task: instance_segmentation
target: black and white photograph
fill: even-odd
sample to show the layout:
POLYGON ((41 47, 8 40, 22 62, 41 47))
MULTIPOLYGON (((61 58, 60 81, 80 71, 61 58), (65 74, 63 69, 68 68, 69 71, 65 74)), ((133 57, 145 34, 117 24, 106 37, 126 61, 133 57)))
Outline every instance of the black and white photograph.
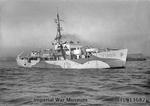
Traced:
POLYGON ((150 106, 150 0, 0 0, 0 106, 150 106))

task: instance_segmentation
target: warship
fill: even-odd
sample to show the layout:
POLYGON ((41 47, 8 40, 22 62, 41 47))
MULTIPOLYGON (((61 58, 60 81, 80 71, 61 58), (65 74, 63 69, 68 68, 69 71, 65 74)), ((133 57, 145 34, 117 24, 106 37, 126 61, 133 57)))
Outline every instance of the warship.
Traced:
POLYGON ((109 68, 121 68, 125 67, 128 49, 107 49, 109 48, 104 49, 100 49, 95 47, 85 46, 82 45, 78 42, 70 41, 66 41, 62 40, 62 30, 61 21, 62 21, 59 16, 59 14, 57 11, 57 16, 55 20, 55 21, 57 25, 57 33, 55 38, 52 44, 53 48, 37 51, 32 51, 29 56, 23 57, 21 52, 17 57, 16 60, 18 65, 22 67, 35 67, 42 63, 47 64, 44 66, 52 65, 58 67, 56 68, 75 69, 86 69, 109 68))

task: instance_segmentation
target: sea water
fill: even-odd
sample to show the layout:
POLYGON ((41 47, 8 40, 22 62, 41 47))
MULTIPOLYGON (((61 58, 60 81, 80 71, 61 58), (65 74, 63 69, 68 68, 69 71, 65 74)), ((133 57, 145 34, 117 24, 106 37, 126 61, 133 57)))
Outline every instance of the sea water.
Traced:
POLYGON ((127 61, 126 68, 118 69, 85 69, 79 70, 48 68, 42 68, 38 67, 34 68, 24 68, 18 67, 15 61, 1 61, 0 64, 0 106, 150 106, 150 61, 127 61))

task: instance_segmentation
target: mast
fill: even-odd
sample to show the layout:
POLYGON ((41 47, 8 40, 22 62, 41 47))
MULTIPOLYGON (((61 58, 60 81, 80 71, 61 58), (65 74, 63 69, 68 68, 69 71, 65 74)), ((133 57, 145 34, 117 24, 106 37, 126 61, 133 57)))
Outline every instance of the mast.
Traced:
POLYGON ((62 28, 60 24, 61 23, 59 22, 64 20, 60 20, 59 13, 57 11, 57 19, 56 17, 55 21, 57 25, 57 34, 55 38, 56 42, 59 44, 62 55, 65 61, 66 57, 65 56, 66 54, 63 48, 63 43, 61 41, 62 36, 61 32, 62 28))
POLYGON ((55 21, 57 25, 57 34, 55 38, 55 39, 59 44, 60 42, 62 36, 61 32, 62 28, 60 24, 61 23, 59 22, 63 20, 60 20, 59 13, 57 11, 57 19, 56 17, 55 21))

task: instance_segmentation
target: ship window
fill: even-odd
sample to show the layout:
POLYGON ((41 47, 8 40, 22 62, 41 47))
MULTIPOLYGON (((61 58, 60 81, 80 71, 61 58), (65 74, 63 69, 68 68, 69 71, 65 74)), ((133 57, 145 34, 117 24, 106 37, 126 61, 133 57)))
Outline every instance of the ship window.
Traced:
POLYGON ((71 51, 76 50, 76 48, 71 48, 71 51))
POLYGON ((64 49, 67 51, 69 51, 69 49, 64 49))
POLYGON ((61 52, 60 48, 58 51, 57 49, 57 52, 61 52))

